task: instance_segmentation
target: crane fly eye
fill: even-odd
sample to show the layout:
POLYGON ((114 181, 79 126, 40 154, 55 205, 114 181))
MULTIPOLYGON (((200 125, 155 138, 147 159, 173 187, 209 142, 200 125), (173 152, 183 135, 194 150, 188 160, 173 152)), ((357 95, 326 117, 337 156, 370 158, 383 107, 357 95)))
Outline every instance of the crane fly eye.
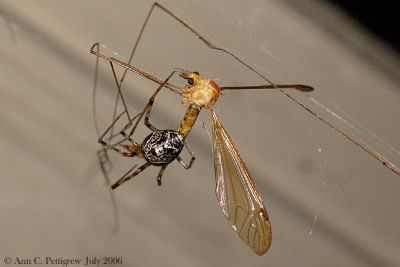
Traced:
POLYGON ((192 73, 195 73, 193 74, 199 75, 199 72, 196 71, 192 73))
POLYGON ((192 78, 188 78, 187 80, 189 85, 193 85, 194 83, 194 79, 192 78))

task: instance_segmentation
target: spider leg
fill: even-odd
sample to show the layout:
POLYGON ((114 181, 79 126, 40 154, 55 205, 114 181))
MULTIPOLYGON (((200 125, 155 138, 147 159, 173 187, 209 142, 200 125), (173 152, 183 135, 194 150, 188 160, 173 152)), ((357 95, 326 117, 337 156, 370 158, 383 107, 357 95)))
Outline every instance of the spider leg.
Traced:
POLYGON ((194 154, 186 143, 186 142, 184 143, 186 150, 187 148, 189 155, 190 153, 191 158, 190 162, 188 164, 184 162, 180 156, 177 157, 178 162, 186 169, 192 168, 191 167, 193 164, 195 160, 195 158, 194 154))
MULTIPOLYGON (((130 174, 137 166, 137 164, 136 164, 126 172, 118 181, 119 181, 126 178, 126 177, 130 175, 130 174)), ((111 188, 114 189, 112 186, 111 188)), ((115 185, 114 183, 113 187, 114 185, 115 185)))
POLYGON ((147 162, 141 166, 135 171, 132 174, 128 175, 136 166, 135 166, 132 168, 122 177, 115 183, 111 186, 111 189, 114 189, 121 185, 123 183, 131 179, 136 176, 140 173, 145 169, 151 165, 151 163, 147 162))
POLYGON ((162 176, 167 166, 167 165, 163 166, 162 166, 157 177, 157 185, 160 186, 162 185, 162 181, 160 180, 162 180, 162 176))

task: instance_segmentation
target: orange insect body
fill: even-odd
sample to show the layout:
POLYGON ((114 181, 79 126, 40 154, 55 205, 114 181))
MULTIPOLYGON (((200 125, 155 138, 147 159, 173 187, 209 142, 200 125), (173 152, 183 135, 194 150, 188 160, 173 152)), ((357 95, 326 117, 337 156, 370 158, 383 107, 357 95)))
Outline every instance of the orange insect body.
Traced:
POLYGON ((220 88, 214 80, 206 79, 201 79, 199 74, 195 73, 185 73, 180 76, 186 79, 193 79, 193 85, 189 87, 184 88, 183 93, 183 98, 182 102, 185 104, 194 104, 200 107, 210 108, 215 104, 219 97, 221 93, 220 88))
POLYGON ((179 75, 183 78, 187 79, 190 85, 186 86, 183 90, 182 95, 183 96, 182 101, 183 104, 190 104, 179 127, 177 130, 185 138, 189 133, 196 121, 198 115, 202 107, 209 109, 215 104, 219 97, 221 93, 220 88, 214 80, 208 79, 201 79, 200 75, 196 72, 184 72, 179 75))
POLYGON ((207 79, 203 79, 196 85, 185 89, 183 93, 183 104, 195 104, 201 107, 209 108, 215 104, 218 99, 220 94, 220 90, 218 85, 212 80, 207 79))

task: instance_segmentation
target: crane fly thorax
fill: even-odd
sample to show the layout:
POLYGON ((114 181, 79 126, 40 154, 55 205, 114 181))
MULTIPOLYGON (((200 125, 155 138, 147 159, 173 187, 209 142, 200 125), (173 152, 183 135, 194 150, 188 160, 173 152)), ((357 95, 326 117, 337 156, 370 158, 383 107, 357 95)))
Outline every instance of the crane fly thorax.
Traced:
POLYGON ((206 79, 200 79, 195 85, 184 88, 183 93, 183 98, 182 102, 185 104, 194 104, 200 107, 210 108, 215 104, 221 94, 220 89, 216 82, 214 80, 206 79))

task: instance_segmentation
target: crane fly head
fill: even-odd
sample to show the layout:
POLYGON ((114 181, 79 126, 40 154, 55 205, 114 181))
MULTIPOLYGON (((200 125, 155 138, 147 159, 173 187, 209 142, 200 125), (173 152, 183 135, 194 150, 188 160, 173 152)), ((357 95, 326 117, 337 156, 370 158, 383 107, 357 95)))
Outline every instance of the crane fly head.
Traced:
POLYGON ((183 71, 179 76, 187 80, 189 86, 195 86, 200 82, 201 78, 198 72, 189 72, 183 71))

